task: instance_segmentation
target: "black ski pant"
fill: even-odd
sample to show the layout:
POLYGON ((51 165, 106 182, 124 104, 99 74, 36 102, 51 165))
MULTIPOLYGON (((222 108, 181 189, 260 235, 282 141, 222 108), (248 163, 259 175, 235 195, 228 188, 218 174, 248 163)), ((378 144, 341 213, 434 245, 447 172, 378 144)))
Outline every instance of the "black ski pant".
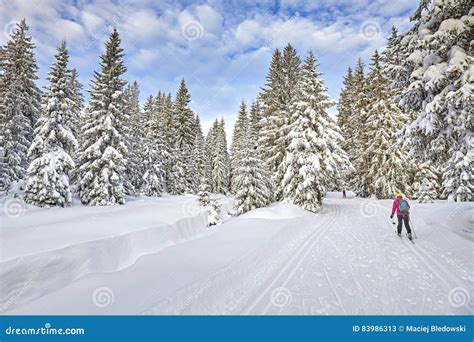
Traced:
POLYGON ((409 217, 408 215, 406 216, 397 215, 398 220, 398 224, 397 229, 399 234, 401 234, 402 230, 402 224, 404 223, 406 229, 408 234, 411 234, 411 229, 409 223, 409 217))

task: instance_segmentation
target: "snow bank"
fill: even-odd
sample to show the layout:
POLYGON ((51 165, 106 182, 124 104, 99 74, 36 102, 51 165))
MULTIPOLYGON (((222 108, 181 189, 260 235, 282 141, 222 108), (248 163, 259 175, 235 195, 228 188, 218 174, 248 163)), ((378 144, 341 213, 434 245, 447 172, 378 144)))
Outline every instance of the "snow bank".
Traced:
POLYGON ((286 203, 280 203, 274 204, 268 207, 256 209, 246 213, 237 218, 247 219, 251 218, 260 219, 268 219, 275 220, 288 219, 307 216, 313 214, 295 205, 286 203))
MULTIPOLYGON (((77 205, 66 209, 60 208, 47 209, 25 206, 23 210, 15 215, 8 215, 8 210, 3 210, 1 218, 0 236, 2 241, 0 257, 0 278, 4 281, 0 282, 0 311, 6 310, 13 305, 17 306, 62 287, 87 274, 101 272, 114 272, 134 264, 141 256, 157 252, 169 246, 193 239, 212 231, 207 228, 207 214, 204 209, 198 205, 195 196, 170 196, 161 198, 141 198, 134 200, 123 206, 103 207, 88 207, 77 205)), ((18 204, 19 199, 3 198, 3 208, 18 204)), ((225 198, 219 198, 220 203, 226 203, 225 198)))
POLYGON ((433 227, 437 229, 446 229, 451 230, 464 237, 471 240, 474 240, 474 204, 469 202, 450 202, 440 201, 433 204, 422 204, 416 203, 415 210, 412 214, 413 217, 422 217, 427 226, 433 227), (417 215, 419 213, 422 215, 417 215))

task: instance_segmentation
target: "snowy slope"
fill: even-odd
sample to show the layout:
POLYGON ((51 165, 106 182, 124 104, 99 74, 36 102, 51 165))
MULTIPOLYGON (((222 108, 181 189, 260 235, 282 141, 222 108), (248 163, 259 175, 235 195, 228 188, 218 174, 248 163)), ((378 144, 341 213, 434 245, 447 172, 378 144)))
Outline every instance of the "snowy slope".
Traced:
MULTIPOLYGON (((169 246, 196 238, 211 232, 207 225, 207 213, 198 204, 195 196, 169 196, 161 198, 146 198, 132 199, 124 206, 90 207, 78 204, 64 209, 60 208, 42 209, 32 206, 27 206, 18 199, 2 198, 3 210, 1 214, 0 239, 0 277, 2 281, 0 285, 0 309, 4 310, 12 305, 12 301, 18 305, 60 288, 89 273, 114 272, 132 265, 143 255, 157 252, 169 246)), ((221 196, 224 214, 230 206, 230 202, 221 196)))
MULTIPOLYGON (((412 220, 419 238, 413 244, 406 239, 397 237, 389 218, 390 202, 355 198, 341 199, 339 194, 331 194, 324 201, 324 211, 316 215, 287 204, 279 204, 256 210, 229 220, 204 235, 196 235, 188 241, 145 253, 126 267, 120 267, 113 271, 88 273, 69 283, 59 286, 64 269, 49 273, 39 280, 52 279, 45 285, 47 294, 22 303, 11 299, 6 314, 460 314, 473 313, 474 277, 472 262, 473 253, 472 226, 474 208, 471 203, 448 203, 440 201, 433 204, 413 204, 412 220)), ((7 282, 11 282, 14 276, 6 273, 7 282)), ((136 205, 132 212, 146 203, 136 205)))

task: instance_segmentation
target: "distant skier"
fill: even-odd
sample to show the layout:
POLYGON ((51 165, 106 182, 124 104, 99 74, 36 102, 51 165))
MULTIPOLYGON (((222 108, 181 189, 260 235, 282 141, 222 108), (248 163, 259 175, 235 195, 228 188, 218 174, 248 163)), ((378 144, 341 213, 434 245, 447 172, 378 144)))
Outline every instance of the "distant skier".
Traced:
POLYGON ((396 198, 393 203, 392 212, 389 218, 393 219, 394 214, 396 213, 398 221, 397 231, 399 236, 401 236, 402 228, 402 224, 403 222, 408 233, 408 237, 411 241, 412 237, 411 230, 409 223, 409 214, 410 206, 407 200, 402 197, 404 196, 400 193, 396 193, 396 198))
POLYGON ((346 198, 346 190, 344 187, 342 191, 343 197, 344 198, 346 198))

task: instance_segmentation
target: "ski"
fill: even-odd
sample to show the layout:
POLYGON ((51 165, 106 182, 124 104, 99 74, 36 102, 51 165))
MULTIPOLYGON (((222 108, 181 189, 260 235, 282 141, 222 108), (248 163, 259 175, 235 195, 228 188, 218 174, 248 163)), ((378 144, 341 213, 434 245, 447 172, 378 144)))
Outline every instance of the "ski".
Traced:
POLYGON ((406 234, 407 237, 409 241, 410 241, 414 244, 416 243, 413 241, 413 237, 410 239, 408 236, 408 234, 406 234))

